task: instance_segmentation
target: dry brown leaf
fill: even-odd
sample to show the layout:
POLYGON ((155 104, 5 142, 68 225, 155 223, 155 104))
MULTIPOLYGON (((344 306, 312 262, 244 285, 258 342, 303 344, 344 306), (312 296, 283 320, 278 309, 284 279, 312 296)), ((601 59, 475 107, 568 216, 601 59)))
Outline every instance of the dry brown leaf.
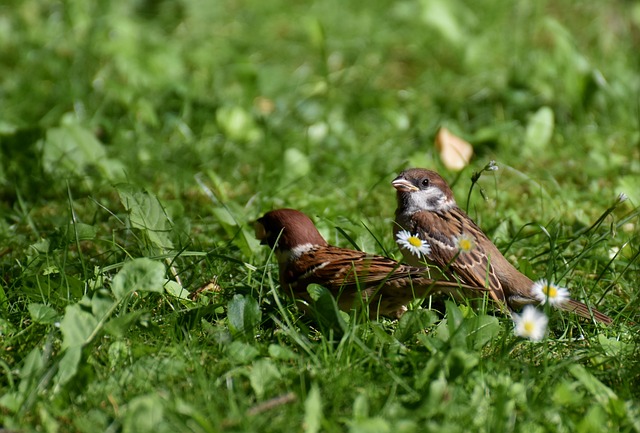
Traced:
POLYGON ((446 168, 455 171, 460 171, 468 164, 473 154, 473 149, 471 144, 461 138, 456 136, 447 129, 443 127, 438 132, 435 141, 435 145, 440 154, 441 159, 446 168))

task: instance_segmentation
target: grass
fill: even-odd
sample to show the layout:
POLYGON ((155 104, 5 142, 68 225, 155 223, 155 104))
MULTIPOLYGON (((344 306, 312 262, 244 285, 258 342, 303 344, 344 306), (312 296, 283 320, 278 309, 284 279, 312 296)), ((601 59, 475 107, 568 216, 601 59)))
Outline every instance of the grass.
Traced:
POLYGON ((639 277, 640 123, 637 43, 640 25, 640 8, 632 2, 404 1, 400 2, 164 1, 60 2, 27 0, 0 5, 0 426, 10 431, 83 432, 351 431, 355 432, 494 431, 640 431, 639 277), (390 182, 398 171, 412 165, 436 169, 451 182, 458 201, 523 272, 568 286, 574 295, 615 318, 613 327, 596 326, 566 314, 551 312, 549 337, 537 344, 515 337, 510 319, 490 309, 446 302, 436 312, 416 307, 397 322, 337 313, 328 303, 326 322, 303 316, 278 291, 277 268, 268 251, 253 239, 251 222, 270 209, 287 206, 309 213, 330 243, 400 257, 390 230, 396 200, 390 182), (474 144, 472 165, 459 174, 445 170, 432 143, 441 125, 474 144), (493 159, 501 169, 481 176, 472 190, 471 177, 493 159), (211 289, 194 302, 186 295, 211 280, 211 289), (630 200, 615 204, 620 191, 630 200))

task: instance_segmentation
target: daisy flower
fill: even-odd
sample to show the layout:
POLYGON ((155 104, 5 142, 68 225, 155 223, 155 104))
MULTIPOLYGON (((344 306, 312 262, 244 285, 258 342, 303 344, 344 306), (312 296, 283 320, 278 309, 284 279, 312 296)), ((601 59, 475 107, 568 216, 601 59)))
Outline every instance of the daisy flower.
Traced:
POLYGON ((417 234, 413 236, 409 231, 403 230, 397 233, 396 240, 397 244, 402 248, 408 249, 411 253, 419 257, 424 256, 428 256, 431 252, 430 245, 425 241, 419 238, 417 234))
POLYGON ((562 305, 568 301, 570 296, 568 289, 556 285, 544 279, 542 279, 535 282, 532 287, 532 292, 537 299, 540 300, 541 304, 544 304, 548 301, 551 306, 558 306, 562 305))
POLYGON ((476 246, 474 239, 470 235, 463 233, 454 237, 454 243, 460 252, 461 253, 467 253, 473 250, 476 246))
POLYGON ((513 314, 513 318, 515 326, 515 334, 521 337, 527 338, 535 342, 542 340, 546 332, 548 321, 547 316, 530 305, 526 305, 520 314, 513 314))

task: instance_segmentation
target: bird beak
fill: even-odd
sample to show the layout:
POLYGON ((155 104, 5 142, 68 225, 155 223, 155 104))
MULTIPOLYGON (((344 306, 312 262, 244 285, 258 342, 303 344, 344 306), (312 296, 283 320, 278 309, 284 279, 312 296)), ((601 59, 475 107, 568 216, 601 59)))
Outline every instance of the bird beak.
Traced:
POLYGON ((254 227, 256 240, 259 240, 261 245, 265 245, 267 242, 267 233, 265 228, 263 224, 259 222, 256 222, 254 227))
POLYGON ((400 192, 409 192, 418 191, 419 189, 414 185, 403 177, 399 176, 391 182, 392 186, 397 190, 400 192))

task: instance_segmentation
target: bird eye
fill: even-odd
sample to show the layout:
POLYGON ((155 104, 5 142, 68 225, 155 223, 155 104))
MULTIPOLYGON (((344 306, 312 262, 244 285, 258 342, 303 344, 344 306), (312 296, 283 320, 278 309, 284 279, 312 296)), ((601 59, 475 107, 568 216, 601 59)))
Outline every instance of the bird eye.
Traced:
POLYGON ((430 182, 428 178, 424 178, 423 180, 422 178, 421 185, 423 187, 428 187, 430 182))

